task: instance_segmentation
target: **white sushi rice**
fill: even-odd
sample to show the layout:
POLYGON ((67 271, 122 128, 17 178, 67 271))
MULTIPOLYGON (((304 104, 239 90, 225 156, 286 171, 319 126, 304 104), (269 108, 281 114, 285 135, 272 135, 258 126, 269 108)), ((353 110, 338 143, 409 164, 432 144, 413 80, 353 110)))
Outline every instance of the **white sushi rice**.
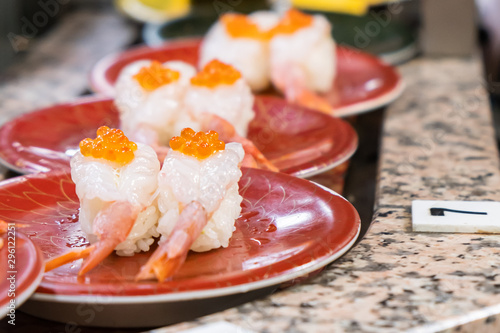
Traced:
MULTIPOLYGON (((255 115, 253 108, 254 101, 254 97, 248 85, 243 79, 239 79, 232 85, 221 84, 213 88, 191 85, 185 95, 185 104, 186 110, 190 115, 193 123, 200 118, 202 113, 208 113, 217 115, 223 118, 233 125, 237 133, 245 138, 248 131, 248 126, 255 115)), ((200 130, 198 125, 181 122, 176 126, 190 127, 196 130, 200 130)))
MULTIPOLYGON (((247 82, 253 91, 259 91, 268 87, 270 83, 270 71, 268 41, 248 38, 234 38, 229 35, 223 23, 217 21, 210 29, 204 39, 200 49, 200 67, 202 67, 212 60, 217 59, 223 62, 230 64, 240 71, 247 82)), ((279 18, 277 14, 269 11, 258 11, 248 17, 263 30, 268 30, 278 22, 279 18)))
POLYGON ((145 209, 139 214, 127 239, 116 247, 117 253, 121 255, 131 255, 135 252, 147 251, 158 235, 156 225, 159 215, 154 195, 158 185, 157 179, 160 166, 157 156, 152 148, 137 142, 137 149, 134 153, 135 157, 131 162, 123 166, 118 166, 114 163, 101 159, 83 156, 79 150, 71 160, 71 175, 76 187, 76 192, 80 200, 80 214, 79 219, 82 230, 86 233, 90 242, 97 242, 97 236, 93 233, 92 224, 98 212, 113 201, 126 201, 145 209))
POLYGON ((238 182, 241 176, 239 165, 244 155, 243 147, 238 143, 227 143, 224 151, 219 152, 202 161, 175 151, 170 151, 165 160, 159 175, 158 186, 159 190, 158 205, 161 215, 157 229, 162 236, 162 241, 168 238, 178 220, 180 209, 194 200, 198 201, 205 209, 207 213, 212 215, 210 220, 192 246, 191 250, 200 252, 220 247, 227 247, 232 234, 235 229, 234 224, 240 213, 242 197, 238 194, 238 182))
POLYGON ((181 61, 170 61, 163 64, 167 68, 180 72, 180 78, 176 81, 162 86, 152 91, 148 91, 144 90, 133 76, 138 73, 140 69, 151 64, 151 60, 141 60, 132 63, 125 67, 120 74, 115 87, 116 95, 114 102, 120 114, 121 128, 128 137, 133 140, 150 144, 158 144, 167 145, 171 137, 177 133, 175 126, 183 109, 183 103, 184 95, 192 77, 196 74, 196 70, 193 66, 181 61), (156 134, 152 138, 151 134, 156 134))
POLYGON ((270 42, 270 54, 271 76, 274 83, 279 82, 284 72, 290 71, 291 67, 299 67, 305 71, 305 84, 308 89, 319 92, 325 92, 331 89, 336 73, 336 62, 335 43, 331 35, 331 26, 327 19, 320 15, 314 15, 311 26, 300 29, 292 34, 279 34, 274 36, 270 42))

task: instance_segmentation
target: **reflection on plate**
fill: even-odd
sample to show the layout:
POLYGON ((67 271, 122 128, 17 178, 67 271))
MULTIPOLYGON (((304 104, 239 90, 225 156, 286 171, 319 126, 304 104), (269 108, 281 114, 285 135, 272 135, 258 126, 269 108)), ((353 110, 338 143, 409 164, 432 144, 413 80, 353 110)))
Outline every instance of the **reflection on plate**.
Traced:
MULTIPOLYGON (((16 228, 13 233, 10 231, 1 236, 4 243, 0 251, 0 319, 13 312, 15 320, 15 310, 22 305, 37 288, 42 278, 44 270, 44 260, 41 252, 28 237, 23 234, 16 228), (7 256, 11 254, 12 258, 7 256), (11 306, 11 299, 13 302, 11 306)), ((2 198, 2 203, 6 202, 7 198, 2 198)))
MULTIPOLYGON (((378 58, 360 51, 340 46, 337 49, 337 75, 332 90, 323 96, 331 103, 335 115, 342 117, 366 112, 384 106, 399 96, 403 89, 403 83, 395 68, 382 62, 378 58)), ((122 53, 105 57, 95 65, 90 75, 91 85, 94 91, 110 96, 114 96, 114 85, 120 72, 127 64, 140 59, 151 59, 163 62, 171 60, 183 60, 196 66, 198 59, 198 51, 201 39, 185 39, 167 43, 161 47, 153 48, 145 46, 131 49, 122 53)))
MULTIPOLYGON (((263 290, 318 270, 341 256, 351 247, 359 234, 360 222, 358 213, 350 203, 336 193, 305 180, 279 173, 243 168, 243 175, 240 181, 240 192, 243 197, 241 217, 236 221, 236 229, 228 247, 201 253, 191 252, 178 274, 170 281, 159 283, 153 281, 135 282, 133 278, 151 253, 136 254, 132 257, 111 256, 81 279, 77 278, 80 261, 60 267, 46 274, 35 294, 23 307, 23 311, 48 319, 97 326, 158 326, 178 321, 176 307, 189 303, 194 312, 200 303, 209 306, 209 299, 215 301, 231 295, 239 297, 251 291, 263 290)), ((0 218, 10 222, 26 224, 23 230, 39 247, 47 259, 66 252, 72 248, 86 245, 87 241, 78 224, 78 200, 75 193, 75 186, 66 172, 62 170, 23 176, 3 182, 0 186, 0 197, 4 203, 0 208, 0 218), (6 201, 14 196, 15 200, 6 201)))
MULTIPOLYGON (((256 116, 249 126, 249 137, 255 144, 282 172, 301 177, 308 177, 334 167, 347 160, 356 151, 358 139, 354 130, 346 121, 300 107, 287 104, 283 99, 270 96, 257 96, 254 108, 256 112, 256 116)), ((118 113, 110 99, 87 98, 73 103, 58 105, 23 115, 4 125, 0 130, 0 158, 5 165, 21 173, 42 172, 69 167, 69 159, 76 151, 81 140, 87 137, 95 137, 96 129, 101 126, 119 127, 118 113)))

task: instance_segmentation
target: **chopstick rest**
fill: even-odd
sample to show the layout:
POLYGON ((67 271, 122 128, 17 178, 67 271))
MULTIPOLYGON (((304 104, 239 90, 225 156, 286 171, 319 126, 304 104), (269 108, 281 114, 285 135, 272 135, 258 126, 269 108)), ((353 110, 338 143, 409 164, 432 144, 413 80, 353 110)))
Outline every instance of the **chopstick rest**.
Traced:
POLYGON ((423 200, 414 200, 412 203, 412 228, 414 232, 439 232, 462 233, 500 233, 500 202, 488 201, 445 201, 423 200))

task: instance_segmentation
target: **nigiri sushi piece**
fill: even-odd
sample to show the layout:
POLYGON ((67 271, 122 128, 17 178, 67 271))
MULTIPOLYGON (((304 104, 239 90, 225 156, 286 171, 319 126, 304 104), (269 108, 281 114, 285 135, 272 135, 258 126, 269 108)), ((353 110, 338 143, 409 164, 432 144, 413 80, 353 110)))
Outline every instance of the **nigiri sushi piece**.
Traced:
POLYGON ((255 115, 253 108, 254 101, 254 97, 248 85, 242 77, 241 73, 232 66, 224 63, 218 60, 212 60, 198 73, 190 79, 190 86, 186 93, 184 101, 185 108, 194 124, 186 127, 190 127, 196 130, 200 130, 199 123, 199 119, 203 113, 214 114, 226 120, 233 125, 237 133, 245 138, 248 131, 248 125, 255 115))
MULTIPOLYGON (((136 141, 148 144, 154 148, 161 162, 168 152, 168 140, 184 128, 189 127, 199 131, 209 131, 212 125, 216 127, 223 138, 228 141, 237 141, 243 144, 246 152, 255 156, 257 160, 265 163, 249 163, 255 159, 250 156, 245 159, 245 166, 253 167, 260 166, 274 171, 278 171, 249 140, 245 139, 248 129, 248 125, 254 116, 253 105, 254 98, 247 84, 241 78, 241 74, 233 67, 218 61, 214 60, 186 82, 172 82, 159 85, 156 83, 169 82, 173 74, 171 70, 160 63, 140 61, 129 66, 120 75, 123 79, 117 87, 117 98, 115 102, 120 111, 121 126, 125 133, 136 141), (131 93, 136 86, 140 84, 145 85, 148 89, 152 89, 147 97, 142 88, 140 96, 144 97, 144 103, 133 106, 128 102, 123 102, 130 98, 127 92, 131 93)), ((182 76, 186 78, 191 74, 182 76)), ((182 63, 176 64, 181 67, 182 63)))
POLYGON ((317 94, 329 91, 332 87, 336 72, 336 46, 331 34, 331 25, 323 15, 308 15, 292 8, 285 13, 280 21, 271 31, 272 37, 269 43, 271 74, 271 79, 276 88, 284 92, 287 100, 299 103, 319 109, 326 112, 331 112, 331 105, 317 94))
POLYGON ((80 201, 79 223, 91 244, 87 249, 74 251, 53 259, 46 264, 46 272, 68 262, 84 257, 88 257, 82 264, 79 275, 85 274, 115 250, 118 255, 132 255, 137 252, 148 251, 155 237, 159 236, 155 228, 160 214, 156 205, 155 192, 157 188, 160 164, 154 150, 146 145, 129 141, 122 131, 104 126, 97 129, 97 139, 86 139, 80 142, 80 149, 71 160, 71 176, 76 186, 76 193, 80 201))
POLYGON ((242 14, 230 13, 222 15, 219 21, 212 26, 203 41, 200 50, 200 66, 204 66, 212 60, 217 59, 233 66, 240 71, 247 82, 253 91, 259 91, 268 87, 270 83, 270 73, 268 42, 270 37, 269 30, 277 24, 279 17, 277 14, 269 11, 259 11, 247 16, 242 14))
POLYGON ((183 108, 183 100, 191 78, 197 73, 194 67, 182 61, 170 61, 163 64, 157 61, 141 60, 132 63, 124 68, 120 74, 116 84, 116 94, 114 102, 120 114, 121 128, 130 139, 150 145, 167 145, 171 137, 178 131, 175 127, 183 108))
POLYGON ((160 245, 136 277, 136 280, 155 279, 162 281, 175 274, 185 260, 189 249, 200 252, 227 246, 235 228, 235 222, 241 211, 242 198, 238 191, 238 182, 241 176, 240 165, 244 155, 243 147, 238 143, 225 143, 219 140, 216 132, 196 132, 188 128, 182 131, 181 136, 172 138, 170 142, 171 149, 164 162, 158 177, 158 204, 161 214, 157 229, 161 235, 160 245))

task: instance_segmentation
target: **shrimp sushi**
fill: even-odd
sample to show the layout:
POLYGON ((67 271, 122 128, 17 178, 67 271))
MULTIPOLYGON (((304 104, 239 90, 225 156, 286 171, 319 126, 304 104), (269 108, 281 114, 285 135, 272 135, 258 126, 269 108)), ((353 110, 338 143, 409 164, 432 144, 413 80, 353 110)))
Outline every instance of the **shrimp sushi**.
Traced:
POLYGON ((331 25, 325 17, 320 15, 308 15, 297 10, 292 9, 287 11, 280 21, 272 30, 272 37, 269 45, 270 55, 271 77, 273 84, 287 95, 299 92, 303 89, 320 93, 329 91, 332 87, 336 71, 336 62, 335 43, 331 34, 331 25))
POLYGON ((162 162, 168 151, 168 140, 184 128, 189 127, 197 131, 217 130, 225 141, 236 141, 242 143, 248 155, 245 159, 245 165, 252 167, 264 167, 274 171, 278 171, 246 137, 249 123, 254 117, 255 113, 253 109, 254 97, 249 87, 243 79, 240 72, 233 67, 217 60, 212 60, 201 71, 192 76, 191 66, 180 62, 169 62, 163 65, 157 62, 139 61, 130 65, 124 69, 120 76, 115 103, 120 111, 121 126, 127 135, 135 140, 152 146, 162 162), (134 90, 139 92, 141 103, 135 103, 132 95, 134 90))
POLYGON ((154 150, 149 146, 129 141, 122 131, 102 126, 97 131, 97 138, 93 140, 88 138, 80 142, 80 149, 71 160, 71 176, 76 186, 76 193, 80 202, 79 223, 91 245, 84 250, 68 253, 47 262, 46 271, 71 261, 88 256, 82 265, 78 275, 85 274, 115 250, 118 255, 132 255, 137 252, 148 251, 157 236, 156 226, 159 215, 154 196, 157 188, 160 164, 154 150))
POLYGON ((204 113, 213 114, 222 118, 229 122, 240 136, 246 137, 250 121, 254 118, 255 114, 253 109, 254 97, 248 85, 242 77, 241 73, 232 66, 217 60, 212 60, 198 73, 190 79, 190 86, 186 93, 184 102, 185 108, 191 119, 191 123, 182 122, 183 127, 191 127, 197 131, 203 129, 199 126, 204 113))
POLYGON ((142 267, 137 280, 156 278, 160 281, 174 274, 184 261, 189 249, 200 252, 227 246, 235 228, 235 222, 241 211, 242 198, 238 190, 238 182, 241 176, 240 165, 244 155, 243 147, 238 143, 230 143, 226 144, 218 139, 217 133, 213 131, 197 133, 193 130, 188 128, 182 131, 181 136, 172 138, 170 143, 171 149, 166 157, 158 177, 158 206, 161 213, 157 229, 161 236, 160 245, 147 264, 142 267))
POLYGON ((85 249, 72 251, 46 262, 46 271, 78 259, 88 257, 83 263, 78 275, 85 274, 115 250, 120 254, 128 255, 140 251, 147 251, 156 238, 161 237, 157 248, 136 276, 136 280, 156 279, 162 281, 175 274, 185 261, 189 250, 200 252, 227 246, 235 228, 235 221, 240 215, 242 198, 239 192, 238 182, 242 174, 240 168, 244 155, 243 147, 238 143, 223 143, 215 131, 199 132, 187 128, 182 131, 181 135, 170 140, 171 147, 160 170, 158 161, 153 149, 147 146, 130 142, 120 130, 112 130, 106 127, 100 127, 96 140, 86 139, 81 142, 81 150, 71 161, 71 171, 81 205, 80 222, 92 245, 85 249))
POLYGON ((168 141, 174 134, 179 132, 176 127, 180 113, 182 113, 184 96, 189 85, 189 80, 195 75, 196 71, 194 67, 182 61, 170 61, 163 64, 157 61, 141 60, 130 64, 123 69, 117 81, 116 88, 115 104, 120 114, 121 127, 125 134, 133 140, 152 145, 168 145, 168 141))
POLYGON ((270 72, 268 43, 269 39, 269 30, 278 22, 279 18, 277 14, 269 11, 259 11, 247 16, 242 14, 230 13, 223 15, 220 20, 213 25, 204 39, 200 49, 200 66, 204 66, 213 59, 217 59, 226 63, 230 64, 239 70, 253 91, 259 91, 268 87, 270 83, 270 72))

